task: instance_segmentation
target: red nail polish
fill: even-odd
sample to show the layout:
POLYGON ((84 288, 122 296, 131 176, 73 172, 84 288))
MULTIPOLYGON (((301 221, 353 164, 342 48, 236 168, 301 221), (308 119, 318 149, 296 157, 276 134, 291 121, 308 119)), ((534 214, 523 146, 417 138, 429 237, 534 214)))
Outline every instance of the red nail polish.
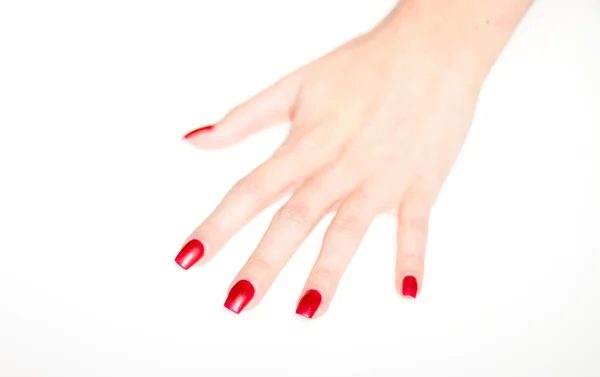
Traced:
POLYGON ((188 269, 204 256, 204 246, 199 240, 193 239, 186 243, 176 257, 175 262, 181 267, 186 270, 188 269))
POLYGON ((252 284, 247 280, 240 280, 232 287, 224 304, 225 307, 230 310, 237 314, 241 312, 253 298, 255 290, 252 284))
POLYGON ((415 277, 410 275, 408 275, 404 277, 402 285, 402 294, 405 296, 409 297, 416 298, 418 289, 418 286, 417 281, 415 277))
POLYGON ((295 313, 308 318, 312 318, 318 309, 320 305, 322 300, 322 296, 317 290, 311 289, 306 292, 299 302, 295 313))
POLYGON ((211 126, 207 126, 203 127, 193 130, 185 135, 184 135, 183 139, 188 139, 200 133, 211 131, 215 126, 213 125, 209 125, 211 126))

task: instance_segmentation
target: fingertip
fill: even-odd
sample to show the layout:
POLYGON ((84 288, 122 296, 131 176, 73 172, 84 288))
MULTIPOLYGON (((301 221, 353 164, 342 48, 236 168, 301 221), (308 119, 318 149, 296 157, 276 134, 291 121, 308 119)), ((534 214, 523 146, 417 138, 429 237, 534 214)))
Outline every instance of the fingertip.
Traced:
POLYGON ((296 314, 305 318, 310 319, 316 318, 315 315, 319 309, 322 303, 322 296, 319 291, 314 289, 310 289, 305 293, 299 301, 296 310, 296 314))
POLYGON ((401 273, 397 275, 396 282, 396 291, 402 298, 412 300, 417 298, 420 292, 421 288, 421 278, 418 274, 414 273, 401 273))
POLYGON ((253 298, 255 294, 255 289, 253 284, 247 280, 243 279, 238 281, 233 285, 229 291, 227 298, 224 304, 224 307, 236 314, 240 314, 247 306, 253 298))
POLYGON ((217 124, 201 127, 193 130, 189 132, 182 137, 182 140, 190 144, 196 148, 206 150, 213 150, 222 149, 235 144, 246 137, 247 135, 236 130, 225 123, 220 122, 217 124))
POLYGON ((402 280, 402 284, 401 293, 403 297, 408 298, 416 299, 418 290, 418 284, 417 280, 414 276, 410 275, 406 275, 402 280))
POLYGON ((182 248, 175 258, 176 264, 180 266, 182 269, 187 270, 199 261, 204 255, 204 246, 202 242, 196 239, 190 239, 182 248))
POLYGON ((207 125, 209 126, 204 126, 193 130, 184 135, 183 138, 185 140, 190 140, 201 134, 207 133, 213 131, 215 127, 215 125, 207 125))
POLYGON ((207 150, 213 150, 225 148, 236 142, 236 140, 231 140, 231 136, 224 132, 224 128, 220 127, 217 129, 217 125, 209 125, 211 126, 206 126, 195 129, 189 132, 182 137, 183 141, 198 149, 207 150))

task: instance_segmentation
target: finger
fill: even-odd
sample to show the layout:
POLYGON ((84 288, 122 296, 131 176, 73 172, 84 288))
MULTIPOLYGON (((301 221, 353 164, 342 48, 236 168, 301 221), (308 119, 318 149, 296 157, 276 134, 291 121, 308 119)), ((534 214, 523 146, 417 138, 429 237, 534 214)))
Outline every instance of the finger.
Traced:
POLYGON ((206 262, 212 258, 233 235, 253 218, 257 214, 287 192, 296 178, 290 166, 294 165, 289 157, 273 157, 240 180, 233 186, 214 210, 192 233, 188 238, 175 260, 183 269, 188 269, 199 261, 206 262))
POLYGON ((363 187, 355 190, 340 206, 326 233, 321 251, 306 283, 296 309, 296 313, 308 318, 315 318, 325 313, 329 306, 343 274, 360 245, 363 238, 373 220, 379 211, 377 191, 363 187))
POLYGON ((190 142, 196 147, 206 149, 217 149, 232 145, 265 128, 284 122, 289 119, 298 83, 297 74, 293 74, 285 78, 228 112, 217 124, 196 129, 185 135, 184 139, 190 142))
POLYGON ((320 174, 303 185, 275 215, 262 239, 254 252, 240 271, 235 279, 225 304, 226 308, 238 313, 248 305, 247 309, 251 309, 260 302, 278 275, 305 239, 338 199, 346 194, 351 188, 351 181, 345 176, 341 169, 337 168, 320 174), (254 293, 252 297, 244 299, 239 297, 238 284, 251 285, 254 293))
POLYGON ((424 268, 424 263, 428 232, 428 228, 431 203, 430 197, 424 190, 414 187, 407 191, 403 198, 398 211, 397 244, 396 279, 396 289, 403 297, 410 298, 416 298, 422 287, 424 268))
POLYGON ((317 132, 297 141, 288 139, 275 155, 237 183, 232 188, 217 207, 208 217, 188 238, 185 244, 175 260, 182 268, 187 269, 200 260, 204 262, 209 261, 233 235, 259 213, 302 182, 323 165, 328 163, 334 156, 335 150, 325 140, 319 148, 314 148, 315 142, 311 138, 321 138, 317 132))

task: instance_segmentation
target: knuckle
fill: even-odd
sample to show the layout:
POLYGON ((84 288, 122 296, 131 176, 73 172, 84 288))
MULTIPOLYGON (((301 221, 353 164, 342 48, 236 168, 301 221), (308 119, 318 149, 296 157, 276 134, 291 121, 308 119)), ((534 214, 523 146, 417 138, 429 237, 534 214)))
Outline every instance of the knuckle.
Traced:
POLYGON ((279 223, 290 223, 296 226, 301 227, 307 226, 311 221, 313 216, 312 211, 309 205, 305 202, 298 201, 298 202, 291 203, 285 204, 282 208, 278 210, 274 218, 274 222, 279 223))
POLYGON ((226 116, 231 118, 240 116, 244 115, 247 110, 251 107, 250 105, 250 101, 247 101, 239 103, 231 109, 230 110, 226 115, 226 116))
POLYGON ((363 189, 358 189, 352 193, 352 195, 343 204, 343 213, 346 213, 350 214, 355 213, 360 213, 368 210, 371 206, 372 199, 370 193, 363 189))
POLYGON ((406 231, 415 231, 421 233, 427 233, 429 224, 428 216, 422 215, 417 216, 401 213, 398 218, 398 223, 399 227, 406 231))
POLYGON ((373 213, 376 212, 373 206, 371 195, 366 191, 359 189, 353 193, 351 197, 343 203, 337 214, 331 224, 331 230, 336 233, 351 234, 359 234, 365 231, 365 223, 366 219, 371 219, 373 213))
POLYGON ((414 214, 410 215, 404 211, 398 218, 398 240, 399 256, 405 263, 408 261, 422 265, 423 261, 427 242, 429 221, 428 216, 424 214, 418 215, 414 214))
POLYGON ((230 124, 239 120, 244 115, 245 111, 245 109, 244 104, 238 104, 227 112, 219 122, 221 125, 230 124))
POLYGON ((260 194, 261 190, 259 182, 255 178, 254 180, 251 176, 247 176, 238 181, 232 190, 232 195, 239 200, 244 197, 244 201, 248 201, 254 203, 259 202, 261 196, 260 194))
POLYGON ((218 217, 212 215, 207 218, 198 228, 196 232, 201 240, 205 240, 208 238, 212 239, 215 238, 214 235, 219 235, 224 233, 224 228, 225 228, 223 223, 219 221, 218 217))
POLYGON ((334 219, 331 224, 331 232, 338 234, 356 234, 362 230, 362 222, 359 216, 351 213, 344 212, 340 213, 338 211, 338 215, 334 219))
POLYGON ((258 271, 262 273, 266 273, 273 270, 273 268, 270 262, 266 260, 263 256, 254 254, 249 260, 246 266, 248 268, 258 271))
POLYGON ((233 195, 236 197, 246 198, 248 200, 252 202, 260 202, 265 195, 266 195, 267 187, 265 183, 267 180, 261 178, 261 173, 258 171, 250 174, 241 179, 237 182, 232 190, 233 195))
POLYGON ((405 244, 399 245, 398 256, 398 263, 407 264, 407 263, 419 265, 423 266, 425 255, 425 248, 424 244, 418 245, 411 245, 410 242, 403 242, 405 244))
POLYGON ((324 266, 316 267, 309 278, 310 284, 308 284, 312 286, 316 286, 331 290, 336 288, 339 277, 339 273, 331 267, 324 266))
POLYGON ((276 269, 271 262, 261 255, 254 254, 247 261, 239 275, 243 276, 258 277, 263 281, 268 281, 272 279, 276 274, 276 269))

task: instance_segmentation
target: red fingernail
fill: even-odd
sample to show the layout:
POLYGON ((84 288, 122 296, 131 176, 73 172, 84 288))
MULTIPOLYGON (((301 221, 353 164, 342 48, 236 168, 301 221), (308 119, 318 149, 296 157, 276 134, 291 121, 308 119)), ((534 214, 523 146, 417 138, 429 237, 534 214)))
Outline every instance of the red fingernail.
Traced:
POLYGON ((254 295, 255 290, 252 284, 247 280, 240 280, 232 287, 224 304, 225 307, 230 310, 237 314, 239 314, 248 304, 252 299, 254 295))
POLYGON ((176 257, 175 262, 181 267, 186 270, 188 269, 204 256, 204 246, 199 240, 193 239, 186 243, 176 257))
POLYGON ((410 275, 408 275, 404 277, 402 285, 402 294, 405 296, 409 297, 416 298, 418 289, 418 286, 417 281, 415 277, 410 275))
POLYGON ((209 125, 211 126, 207 126, 203 127, 193 130, 185 135, 184 135, 183 139, 188 139, 200 133, 211 131, 215 126, 213 125, 209 125))
POLYGON ((295 313, 308 318, 312 318, 318 309, 320 305, 322 300, 322 296, 317 290, 311 289, 306 292, 299 302, 295 313))

